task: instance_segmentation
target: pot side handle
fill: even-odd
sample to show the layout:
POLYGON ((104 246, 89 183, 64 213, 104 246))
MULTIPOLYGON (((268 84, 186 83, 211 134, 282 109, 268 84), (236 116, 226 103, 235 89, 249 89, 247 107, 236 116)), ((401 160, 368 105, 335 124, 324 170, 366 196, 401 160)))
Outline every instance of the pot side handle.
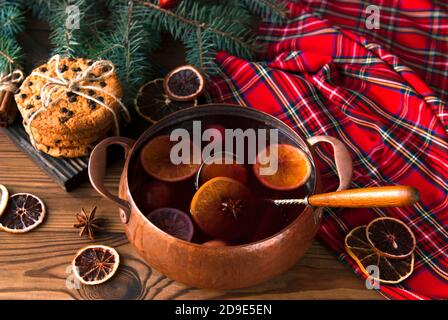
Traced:
POLYGON ((321 135, 322 136, 315 136, 307 139, 308 143, 313 146, 314 145, 323 142, 331 144, 334 150, 334 156, 335 160, 336 168, 340 182, 337 191, 344 190, 349 188, 352 180, 352 171, 353 169, 352 164, 352 160, 349 152, 347 148, 342 141, 334 137, 321 135))
POLYGON ((95 146, 90 156, 88 168, 88 173, 90 181, 94 189, 105 198, 115 202, 122 210, 120 213, 120 217, 123 223, 127 223, 130 215, 130 204, 126 201, 114 195, 108 191, 104 184, 104 179, 106 175, 107 161, 107 148, 112 145, 120 145, 125 151, 125 158, 127 157, 129 152, 134 144, 135 140, 123 137, 115 137, 110 137, 105 139, 95 146))

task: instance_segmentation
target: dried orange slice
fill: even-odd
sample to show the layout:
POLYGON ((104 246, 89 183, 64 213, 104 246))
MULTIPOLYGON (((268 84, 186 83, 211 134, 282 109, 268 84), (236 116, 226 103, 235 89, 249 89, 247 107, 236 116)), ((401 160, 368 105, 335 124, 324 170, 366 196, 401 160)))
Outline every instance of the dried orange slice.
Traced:
MULTIPOLYGON (((157 179, 168 182, 176 182, 188 179, 194 175, 198 170, 201 164, 193 164, 193 152, 190 152, 191 159, 189 164, 174 164, 171 160, 170 154, 172 148, 177 142, 170 141, 170 137, 166 135, 167 136, 159 136, 148 142, 142 150, 140 157, 142 166, 147 173, 157 179)), ((192 148, 195 149, 194 145, 191 144, 192 148)))
POLYGON ((254 215, 254 200, 252 195, 248 189, 242 184, 234 179, 223 177, 218 177, 210 180, 200 187, 193 197, 190 209, 193 219, 202 230, 209 235, 217 239, 230 240, 237 239, 246 233, 253 223, 254 215))
POLYGON ((0 184, 0 216, 2 215, 5 210, 8 203, 9 197, 9 193, 6 187, 5 186, 0 184))
POLYGON ((200 71, 194 67, 190 65, 185 65, 177 68, 169 72, 165 78, 163 84, 165 92, 170 99, 177 101, 190 101, 196 99, 200 95, 201 95, 205 87, 205 80, 200 71))
POLYGON ((110 247, 102 245, 91 245, 93 246, 88 246, 79 250, 72 262, 73 270, 75 276, 82 283, 88 285, 94 285, 106 282, 108 280, 114 275, 119 265, 119 256, 116 250, 110 247))
POLYGON ((12 233, 25 233, 35 228, 43 222, 46 212, 45 204, 36 196, 26 193, 18 193, 11 196, 3 213, 0 217, 0 229, 12 233))
POLYGON ((210 161, 209 163, 205 162, 204 163, 200 171, 200 180, 202 184, 216 177, 228 177, 236 180, 244 184, 247 182, 248 174, 246 168, 243 164, 236 163, 235 156, 230 154, 223 153, 217 155, 212 158, 219 161, 210 161))
POLYGON ((197 106, 197 100, 183 101, 176 101, 169 98, 165 93, 163 87, 163 79, 156 79, 147 83, 141 87, 134 101, 135 111, 143 118, 153 123, 155 123, 172 113, 187 108, 197 106))
POLYGON ((272 144, 258 154, 255 164, 253 166, 254 173, 260 182, 268 188, 276 190, 292 190, 304 185, 310 176, 312 168, 311 169, 311 164, 306 154, 300 149, 294 146, 287 144, 272 144), (272 161, 277 161, 277 169, 274 173, 267 174, 262 171, 271 168, 276 168, 272 161), (270 159, 271 153, 273 159, 270 159))
POLYGON ((375 248, 378 252, 380 254, 389 258, 396 259, 404 258, 411 255, 415 249, 416 245, 416 239, 411 229, 401 221, 397 219, 389 217, 382 217, 374 220, 366 226, 366 235, 367 239, 371 246, 375 248))
POLYGON ((402 259, 390 259, 379 254, 369 243, 366 236, 366 226, 361 226, 352 230, 345 238, 345 247, 348 254, 353 258, 360 268, 362 272, 376 280, 383 283, 395 284, 400 282, 407 278, 412 274, 414 265, 414 255, 412 254, 402 259), (374 266, 378 267, 379 277, 375 277, 369 274, 366 270, 368 266, 374 266))

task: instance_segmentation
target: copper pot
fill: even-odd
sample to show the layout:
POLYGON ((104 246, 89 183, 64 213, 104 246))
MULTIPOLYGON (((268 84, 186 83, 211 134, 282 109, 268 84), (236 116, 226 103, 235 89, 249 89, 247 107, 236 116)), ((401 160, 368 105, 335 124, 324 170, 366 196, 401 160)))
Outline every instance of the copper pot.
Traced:
POLYGON ((313 172, 307 184, 310 194, 319 193, 319 175, 315 168, 313 146, 319 143, 329 143, 333 146, 335 161, 340 180, 339 191, 348 188, 351 182, 352 170, 352 162, 348 151, 341 141, 329 136, 317 136, 304 140, 283 122, 265 113, 252 109, 219 105, 208 105, 184 110, 169 116, 151 127, 136 141, 122 137, 111 137, 98 144, 91 154, 89 166, 89 175, 92 185, 100 194, 116 203, 120 209, 120 215, 128 239, 142 257, 153 267, 170 278, 194 287, 214 289, 234 289, 254 285, 275 277, 293 266, 305 253, 314 239, 320 223, 321 209, 307 206, 292 223, 280 232, 264 240, 244 245, 223 247, 210 247, 184 241, 173 237, 160 230, 149 222, 137 206, 133 198, 130 183, 130 169, 134 164, 137 151, 155 135, 182 122, 221 115, 226 116, 230 115, 246 118, 250 121, 259 123, 264 126, 276 128, 304 150, 312 161, 313 172), (118 197, 111 194, 103 184, 106 167, 106 149, 111 145, 119 145, 124 148, 126 160, 120 183, 118 197))

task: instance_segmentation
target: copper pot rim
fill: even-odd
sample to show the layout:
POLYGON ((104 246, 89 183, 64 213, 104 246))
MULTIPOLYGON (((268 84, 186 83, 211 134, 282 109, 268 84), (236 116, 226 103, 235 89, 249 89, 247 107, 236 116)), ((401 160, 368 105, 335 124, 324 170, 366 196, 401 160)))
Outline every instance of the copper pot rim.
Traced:
MULTIPOLYGON (((314 208, 310 205, 306 205, 296 219, 283 229, 271 236, 254 242, 239 245, 223 246, 217 246, 215 247, 186 241, 173 236, 160 229, 149 221, 141 211, 139 207, 134 200, 129 184, 129 166, 136 150, 152 136, 157 133, 173 125, 171 121, 179 121, 178 116, 190 115, 192 121, 196 116, 191 116, 191 112, 201 112, 201 110, 211 111, 213 109, 228 111, 223 108, 238 108, 246 113, 248 112, 263 118, 269 119, 273 124, 277 124, 276 128, 281 128, 283 134, 287 133, 288 138, 303 145, 306 152, 310 157, 312 168, 312 174, 313 180, 310 194, 314 194, 318 188, 318 182, 319 176, 315 166, 314 154, 309 143, 284 122, 265 112, 238 105, 221 103, 223 104, 205 104, 191 107, 174 112, 160 121, 152 125, 141 134, 132 147, 126 158, 122 179, 125 179, 126 195, 131 206, 139 216, 147 224, 162 237, 166 237, 174 239, 176 243, 191 247, 212 251, 219 250, 237 250, 253 248, 271 242, 275 242, 276 237, 280 237, 305 219, 305 213, 313 214, 320 208, 314 208)), ((259 122, 261 120, 251 118, 259 122)))

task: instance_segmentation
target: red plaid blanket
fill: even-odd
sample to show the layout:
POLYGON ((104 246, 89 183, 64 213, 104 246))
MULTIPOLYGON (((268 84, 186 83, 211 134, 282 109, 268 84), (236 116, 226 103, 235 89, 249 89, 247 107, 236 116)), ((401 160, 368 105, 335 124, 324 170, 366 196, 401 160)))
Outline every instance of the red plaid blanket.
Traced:
MULTIPOLYGON (((399 285, 381 285, 380 293, 389 298, 407 299, 448 298, 448 108, 441 99, 446 99, 448 91, 448 12, 446 4, 436 4, 426 0, 410 1, 338 1, 310 0, 291 5, 291 22, 281 26, 266 24, 260 27, 260 40, 267 45, 267 62, 248 62, 221 52, 216 57, 222 72, 209 86, 209 98, 216 102, 236 103, 265 111, 283 120, 303 136, 328 135, 341 139, 351 150, 354 165, 353 188, 401 184, 418 187, 422 200, 412 208, 337 210, 327 209, 318 236, 323 242, 361 274, 357 266, 344 250, 344 237, 352 228, 369 222, 379 216, 394 216, 409 225, 417 237, 416 261, 413 275, 399 285), (380 7, 380 30, 368 30, 365 25, 367 5, 376 4, 380 7)), ((319 167, 327 191, 335 189, 338 182, 330 148, 318 147, 319 167)))

